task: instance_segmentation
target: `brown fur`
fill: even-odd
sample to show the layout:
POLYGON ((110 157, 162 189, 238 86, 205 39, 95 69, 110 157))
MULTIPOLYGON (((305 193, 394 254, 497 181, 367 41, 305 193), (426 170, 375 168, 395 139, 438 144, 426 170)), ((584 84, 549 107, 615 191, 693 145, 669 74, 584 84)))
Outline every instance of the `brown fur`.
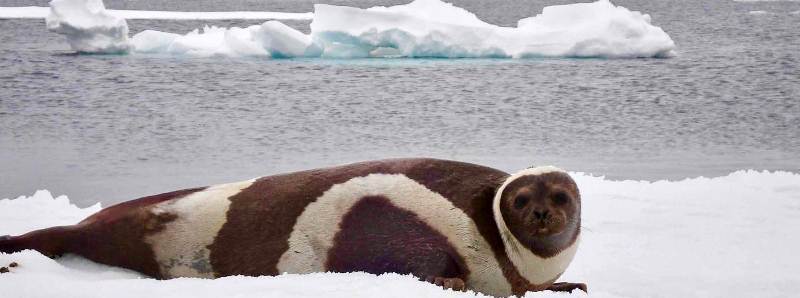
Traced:
POLYGON ((55 227, 31 232, 21 236, 12 238, 16 246, 3 252, 14 252, 23 249, 34 249, 46 255, 53 257, 68 253, 77 254, 96 262, 131 269, 158 278, 162 277, 150 246, 143 241, 144 237, 161 229, 165 223, 174 220, 174 215, 166 214, 156 215, 151 213, 147 207, 160 202, 186 196, 204 188, 195 188, 146 197, 112 206, 104 209, 73 226, 55 227))
MULTIPOLYGON (((481 235, 487 241, 514 293, 520 295, 533 288, 519 273, 505 254, 503 242, 492 214, 492 203, 496 190, 509 175, 496 169, 460 162, 432 159, 394 159, 359 163, 341 166, 263 177, 231 198, 226 221, 209 247, 211 264, 217 276, 240 275, 279 275, 277 264, 282 254, 288 250, 288 240, 298 217, 306 207, 334 185, 374 173, 403 174, 446 198, 474 221, 481 235)), ((164 228, 165 224, 175 219, 175 215, 166 213, 154 214, 148 208, 157 203, 186 196, 203 189, 196 188, 138 199, 107 208, 74 226, 53 228, 37 231, 18 237, 0 238, 0 251, 10 252, 25 248, 33 248, 47 254, 56 255, 67 252, 78 254, 97 262, 131 269, 162 279, 152 248, 143 241, 145 237, 164 228)), ((413 214, 392 210, 392 215, 415 224, 424 238, 436 244, 445 259, 433 268, 400 268, 423 278, 446 282, 456 287, 470 274, 464 267, 462 257, 457 255, 436 233, 426 229, 421 222, 415 222, 413 214)), ((536 242, 529 242, 537 254, 544 256, 552 255, 567 243, 575 242, 576 234, 553 237, 555 245, 536 246, 536 242)), ((339 252, 333 252, 330 269, 340 271, 353 270, 352 257, 339 252)), ((516 215, 503 214, 511 230, 517 236, 522 235, 531 214, 523 215, 522 221, 513 220, 516 215)), ((341 245, 356 236, 350 234, 337 235, 336 241, 341 245)), ((571 186, 566 190, 579 202, 578 189, 571 186)), ((506 189, 509 194, 520 190, 516 181, 506 189)), ((554 185, 560 183, 556 176, 541 181, 554 185)), ((374 198, 375 208, 382 208, 379 198, 374 198)), ((378 268, 375 273, 394 268, 378 268)), ((535 290, 543 290, 545 285, 539 285, 535 290)), ((543 193, 536 196, 544 198, 549 194, 543 193)), ((434 264, 442 260, 424 262, 434 264)), ((537 188, 527 190, 535 193, 537 188)), ((363 218, 365 212, 358 211, 363 218)))
POLYGON ((460 162, 432 159, 393 159, 352 164, 338 167, 306 171, 261 178, 248 188, 230 199, 232 203, 228 212, 228 220, 211 246, 211 261, 217 276, 238 275, 278 275, 277 264, 281 256, 288 248, 288 239, 297 218, 306 207, 333 185, 345 182, 350 179, 374 173, 392 174, 401 173, 445 197, 474 220, 480 232, 490 245, 515 293, 524 293, 529 286, 505 255, 502 242, 491 212, 492 200, 496 189, 509 174, 487 167, 460 162))
POLYGON ((348 272, 361 271, 376 274, 392 272, 403 274, 412 274, 421 278, 431 276, 450 278, 465 278, 469 271, 461 257, 446 237, 431 227, 414 213, 394 206, 387 198, 379 196, 369 196, 359 200, 342 219, 339 232, 335 235, 333 247, 328 253, 326 271, 339 272, 348 272))

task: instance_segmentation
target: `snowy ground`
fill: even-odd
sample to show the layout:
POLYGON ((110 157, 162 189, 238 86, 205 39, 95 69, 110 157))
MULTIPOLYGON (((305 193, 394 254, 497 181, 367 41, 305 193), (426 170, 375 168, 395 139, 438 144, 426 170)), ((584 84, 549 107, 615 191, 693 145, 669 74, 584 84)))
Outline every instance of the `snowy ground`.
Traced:
MULTIPOLYGON (((800 173, 740 171, 724 177, 651 182, 639 181, 612 181, 579 173, 572 173, 581 188, 583 200, 583 236, 578 255, 562 280, 588 283, 592 297, 787 297, 797 292, 800 281, 800 258, 795 257, 800 245, 800 173)), ((139 297, 147 295, 161 297, 472 297, 477 294, 445 291, 407 276, 355 274, 286 275, 277 277, 231 277, 214 280, 184 279, 157 281, 127 271, 94 264, 75 256, 53 261, 31 250, 10 255, 0 254, 0 267, 14 261, 22 264, 9 274, 0 275, 0 287, 4 297, 139 297)), ((32 196, 0 201, 0 234, 19 234, 36 228, 73 223, 98 210, 99 205, 83 209, 71 205, 65 196, 54 198, 46 191, 40 191, 32 196)), ((527 297, 565 297, 570 295, 551 293, 529 293, 527 297)))

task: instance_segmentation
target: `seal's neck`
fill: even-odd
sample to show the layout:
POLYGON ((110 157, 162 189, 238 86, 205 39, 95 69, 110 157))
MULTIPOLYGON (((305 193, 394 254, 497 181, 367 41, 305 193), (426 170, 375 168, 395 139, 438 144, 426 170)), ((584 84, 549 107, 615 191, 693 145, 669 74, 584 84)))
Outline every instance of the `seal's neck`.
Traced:
POLYGON ((565 270, 575 255, 578 245, 577 239, 570 245, 554 256, 546 258, 536 255, 527 247, 520 242, 513 234, 507 225, 501 212, 501 200, 503 192, 510 182, 518 178, 529 175, 539 175, 552 172, 563 172, 563 170, 549 166, 526 169, 509 176, 497 190, 493 200, 493 213, 497 226, 502 238, 506 255, 523 278, 533 285, 538 286, 554 282, 565 270))

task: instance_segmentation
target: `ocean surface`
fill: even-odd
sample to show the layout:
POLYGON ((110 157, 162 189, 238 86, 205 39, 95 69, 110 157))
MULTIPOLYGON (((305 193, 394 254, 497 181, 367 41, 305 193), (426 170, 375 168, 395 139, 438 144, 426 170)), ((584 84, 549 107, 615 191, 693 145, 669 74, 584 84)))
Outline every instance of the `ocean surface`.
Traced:
MULTIPOLYGON (((737 2, 725 0, 614 1, 615 4, 652 15, 652 23, 663 28, 677 44, 677 56, 666 59, 372 59, 351 60, 166 57, 130 55, 73 55, 63 37, 47 31, 42 19, 0 19, 0 198, 29 195, 39 188, 66 195, 83 207, 99 201, 109 204, 151 194, 284 172, 379 158, 426 156, 476 162, 512 172, 533 165, 553 164, 571 171, 592 173, 614 179, 651 180, 723 175, 741 169, 800 171, 800 12, 800 2, 737 2)), ((309 13, 315 0, 150 1, 104 1, 110 9, 205 11, 254 10, 309 13)), ((453 0, 454 4, 472 11, 487 22, 513 27, 518 19, 535 15, 545 6, 573 1, 453 0)), ((261 21, 194 21, 128 20, 132 34, 148 29, 172 32, 187 32, 204 25, 247 26, 261 21)), ((319 1, 323 3, 363 7, 400 4, 407 1, 319 1)), ((0 0, 0 6, 47 6, 47 1, 0 0)), ((285 21, 289 25, 307 33, 309 21, 285 21)))

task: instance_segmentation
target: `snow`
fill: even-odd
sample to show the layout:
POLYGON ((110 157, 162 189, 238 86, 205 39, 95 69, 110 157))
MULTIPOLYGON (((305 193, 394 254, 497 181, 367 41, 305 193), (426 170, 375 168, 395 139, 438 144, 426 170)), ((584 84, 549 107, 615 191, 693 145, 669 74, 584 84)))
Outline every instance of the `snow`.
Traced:
MULTIPOLYGON (((661 28, 651 24, 650 16, 615 5, 607 0, 545 7, 540 15, 519 20, 517 27, 502 27, 484 22, 467 10, 439 0, 416 0, 408 4, 386 7, 361 8, 316 4, 308 35, 276 21, 271 21, 245 28, 234 27, 230 28, 207 27, 181 35, 147 30, 132 37, 132 52, 137 53, 208 56, 213 55, 278 57, 366 58, 371 57, 492 58, 581 57, 633 58, 640 57, 668 57, 674 55, 675 42, 661 28)), ((55 0, 92 4, 100 0, 55 0)), ((115 48, 108 49, 96 46, 98 53, 115 52, 115 48)), ((65 33, 72 44, 76 34, 65 33)), ((86 35, 92 35, 95 27, 86 28, 86 35)))
POLYGON ((48 30, 65 35, 70 46, 75 52, 90 53, 127 53, 131 48, 128 38, 128 27, 125 19, 107 14, 102 0, 52 0, 50 4, 50 13, 45 20, 48 30))
POLYGON ((15 199, 0 199, 0 235, 16 235, 25 233, 29 231, 39 229, 60 225, 67 225, 76 223, 92 214, 101 210, 101 204, 99 203, 87 208, 80 208, 70 203, 68 197, 63 195, 55 197, 47 190, 38 190, 31 196, 20 196, 15 199))
MULTIPOLYGON (((173 11, 155 11, 133 10, 121 10, 107 9, 106 12, 110 15, 121 18, 128 19, 148 19, 171 20, 217 20, 240 19, 264 20, 268 19, 291 20, 309 20, 313 18, 313 13, 310 12, 300 13, 254 11, 236 11, 214 12, 195 12, 173 11)), ((26 7, 0 7, 0 18, 46 18, 50 11, 49 7, 28 6, 26 7)))
POLYGON ((0 275, 0 284, 3 288, 4 297, 114 297, 118 298, 135 297, 207 297, 211 298, 226 297, 408 297, 476 297, 475 293, 461 293, 441 290, 433 285, 419 282, 413 277, 394 274, 386 274, 379 276, 362 273, 339 274, 333 273, 322 273, 303 275, 283 275, 275 277, 249 277, 239 276, 227 277, 211 280, 184 278, 162 281, 142 277, 137 273, 121 269, 104 266, 73 256, 55 261, 33 251, 26 251, 10 255, 0 254, 0 264, 7 264, 12 261, 19 263, 20 267, 12 268, 12 273, 0 275))
MULTIPOLYGON (((794 295, 800 282, 800 258, 795 257, 800 245, 800 234, 796 231, 800 223, 800 174, 784 172, 763 172, 748 170, 714 178, 695 178, 678 181, 614 181, 582 173, 571 173, 580 187, 583 204, 583 230, 581 244, 575 259, 561 280, 587 282, 592 297, 786 297, 794 295)), ((389 274, 378 276, 361 273, 338 274, 326 273, 269 277, 229 277, 212 280, 182 278, 173 280, 157 281, 126 270, 99 265, 75 256, 52 260, 32 251, 0 255, 0 267, 15 260, 21 265, 0 276, 0 287, 8 297, 226 297, 473 297, 482 295, 446 291, 408 276, 389 274)), ((83 209, 70 204, 65 196, 54 198, 46 191, 38 191, 32 196, 0 201, 0 234, 18 234, 41 227, 74 223, 100 209, 99 205, 83 209)), ((530 293, 525 297, 553 297, 586 296, 580 294, 545 293, 530 293)))

